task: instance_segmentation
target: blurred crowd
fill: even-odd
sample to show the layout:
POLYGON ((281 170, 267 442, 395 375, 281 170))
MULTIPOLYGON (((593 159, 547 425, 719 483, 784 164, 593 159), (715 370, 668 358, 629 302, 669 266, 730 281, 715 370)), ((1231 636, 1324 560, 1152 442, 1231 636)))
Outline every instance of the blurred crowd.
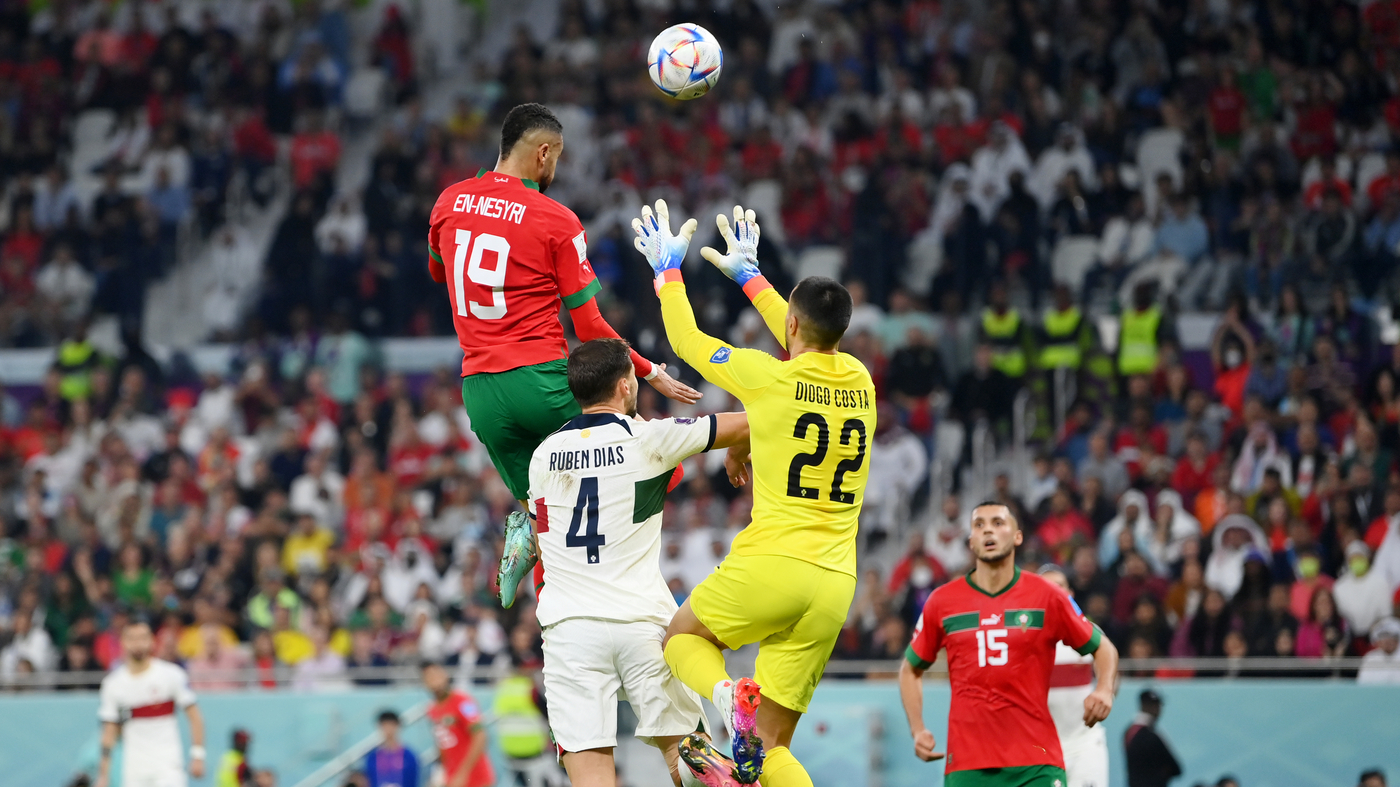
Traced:
MULTIPOLYGON (((255 669, 255 683, 361 681, 346 669, 438 658, 464 667, 538 663, 539 632, 528 600, 505 612, 493 600, 501 521, 513 503, 472 434, 453 374, 386 374, 376 336, 451 334, 447 300, 426 277, 426 218, 441 189, 495 163, 499 117, 519 101, 546 101, 566 125, 566 153, 551 193, 584 217, 604 315, 649 358, 673 361, 627 235, 638 203, 664 196, 678 213, 708 217, 741 200, 759 210, 764 270, 777 284, 834 260, 858 303, 845 346, 873 371, 881 405, 862 531, 863 578, 837 657, 898 658, 927 593, 968 567, 965 496, 983 486, 1015 509, 1027 535, 1023 563, 1065 565, 1080 604, 1128 656, 1397 657, 1391 622, 1400 580, 1400 357, 1385 318, 1400 231, 1399 1, 1298 3, 908 2, 688 5, 562 0, 553 34, 521 27, 500 58, 464 78, 445 117, 429 117, 416 78, 414 18, 390 5, 367 49, 391 96, 362 191, 335 182, 351 70, 344 14, 336 3, 122 4, 0 1, 0 343, 61 344, 39 391, 7 392, 0 404, 0 675, 104 669, 116 655, 115 627, 134 614, 155 622, 161 655, 186 663, 198 688, 229 687, 227 669, 255 669), (224 321, 233 359, 202 376, 181 356, 159 365, 130 330, 121 357, 105 357, 86 336, 93 311, 139 319, 143 288, 173 264, 181 233, 218 231, 231 196, 264 203, 286 182, 292 196, 266 256, 256 304, 224 321), (725 74, 711 97, 682 104, 662 100, 640 68, 652 32, 678 20, 702 23, 726 45, 725 74), (73 172, 76 112, 95 107, 113 110, 91 171, 73 172), (1222 312, 1206 351, 1183 350, 1177 314, 1202 308, 1222 312), (1035 449, 1023 468, 1006 449, 982 479, 971 475, 981 434, 995 447, 1035 449), (1035 427, 1016 436, 1022 391, 1035 427), (1116 313, 1117 332, 1100 333, 1093 316, 1116 313), (953 467, 936 485, 929 476, 941 456, 953 467), (101 181, 80 199, 79 178, 101 181)), ((697 458, 667 505, 663 570, 679 600, 717 564, 750 513, 748 491, 731 489, 713 462, 697 458)), ((762 348, 766 331, 738 290, 703 264, 688 270, 702 328, 762 348)), ((724 410, 726 395, 708 387, 705 407, 724 410)), ((644 415, 667 406, 643 389, 644 415)))

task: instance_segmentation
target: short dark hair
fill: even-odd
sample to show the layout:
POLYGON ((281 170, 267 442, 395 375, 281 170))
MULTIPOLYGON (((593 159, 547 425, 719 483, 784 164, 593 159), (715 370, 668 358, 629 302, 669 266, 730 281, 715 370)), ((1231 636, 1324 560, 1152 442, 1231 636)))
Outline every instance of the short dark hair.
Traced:
POLYGON ((804 339, 823 349, 833 349, 842 338, 849 324, 853 308, 853 301, 848 291, 838 282, 828 277, 812 276, 800 281, 791 293, 790 304, 805 318, 804 339))
POLYGON ((542 129, 562 135, 563 126, 551 110, 539 103, 526 103, 514 107, 506 116, 502 124, 500 154, 503 158, 508 156, 518 142, 529 132, 536 129, 542 129))
POLYGON ((618 338, 599 338, 582 343, 571 352, 567 364, 567 378, 570 391, 582 408, 608 401, 618 381, 636 372, 630 356, 630 346, 626 341, 618 338))
POLYGON ((395 724, 401 724, 401 720, 399 714, 392 710, 384 710, 377 715, 377 722, 383 724, 381 723, 391 722, 395 724))
POLYGON ((971 511, 984 507, 1005 507, 1008 512, 1010 521, 1019 529, 1020 525, 1014 510, 1006 503, 991 499, 986 499, 972 507, 971 511))

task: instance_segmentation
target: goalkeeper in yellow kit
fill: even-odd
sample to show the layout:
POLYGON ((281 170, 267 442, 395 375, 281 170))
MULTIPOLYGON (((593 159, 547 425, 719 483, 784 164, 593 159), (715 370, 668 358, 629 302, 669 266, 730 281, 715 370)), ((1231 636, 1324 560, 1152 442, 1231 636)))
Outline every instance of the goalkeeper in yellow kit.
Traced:
POLYGON ((675 675, 699 694, 713 698, 733 739, 734 767, 720 767, 702 739, 691 741, 687 762, 706 785, 761 782, 766 787, 810 787, 812 780, 788 749, 796 724, 806 710, 846 617, 855 590, 857 521, 868 477, 867 451, 875 432, 875 389, 866 367, 837 348, 853 313, 851 295, 836 281, 823 277, 807 277, 794 288, 787 303, 758 272, 756 254, 759 231, 753 212, 735 208, 733 229, 723 214, 716 218, 729 253, 704 248, 701 254, 741 286, 790 357, 786 362, 754 349, 736 348, 698 330, 679 268, 697 223, 692 219, 672 236, 665 202, 658 200, 655 214, 646 206, 634 224, 637 245, 653 268, 666 331, 677 356, 744 403, 750 425, 754 503, 751 524, 739 534, 724 562, 694 590, 668 627, 665 657, 675 675), (760 642, 755 678, 734 681, 726 674, 722 649, 760 642))

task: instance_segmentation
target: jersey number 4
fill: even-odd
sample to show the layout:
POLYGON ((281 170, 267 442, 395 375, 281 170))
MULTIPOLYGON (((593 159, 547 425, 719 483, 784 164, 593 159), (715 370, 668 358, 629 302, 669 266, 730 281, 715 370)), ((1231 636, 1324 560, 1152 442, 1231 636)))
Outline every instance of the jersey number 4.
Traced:
POLYGON ((587 561, 590 565, 600 562, 600 547, 606 544, 606 537, 598 532, 599 510, 598 481, 597 477, 586 477, 581 479, 579 493, 574 510, 571 524, 566 536, 566 546, 570 548, 582 547, 587 549, 587 561))
POLYGON ((503 237, 485 233, 478 234, 473 245, 472 232, 458 228, 455 232, 455 251, 453 257, 453 280, 457 294, 456 313, 463 318, 473 316, 485 320, 497 320, 505 316, 507 309, 504 292, 507 265, 510 248, 509 242, 503 237), (492 302, 488 305, 467 301, 464 286, 464 274, 474 283, 492 291, 492 302), (487 268, 482 264, 487 253, 494 254, 494 268, 487 268))
MULTIPOLYGON (((817 500, 820 493, 817 488, 802 485, 802 472, 804 467, 819 467, 826 458, 829 446, 830 432, 826 419, 820 414, 808 412, 799 417, 795 425, 793 436, 805 442, 812 427, 817 429, 817 446, 813 452, 798 454, 791 461, 788 474, 787 496, 811 500, 817 500)), ((857 441, 857 452, 854 457, 840 461, 836 465, 828 499, 838 503, 851 504, 855 503, 855 493, 842 491, 841 487, 847 474, 859 470, 863 464, 867 449, 867 434, 864 422, 856 419, 844 421, 839 436, 840 444, 844 446, 850 445, 853 438, 857 441)))

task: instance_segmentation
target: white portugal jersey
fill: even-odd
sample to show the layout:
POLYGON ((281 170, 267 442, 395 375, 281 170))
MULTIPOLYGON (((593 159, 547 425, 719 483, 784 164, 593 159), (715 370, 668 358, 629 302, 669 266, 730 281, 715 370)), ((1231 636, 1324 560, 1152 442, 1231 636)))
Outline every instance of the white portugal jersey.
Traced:
POLYGON ((126 665, 119 666, 105 677, 101 683, 98 716, 100 721, 122 724, 121 732, 124 785, 152 783, 176 783, 183 770, 182 747, 176 712, 195 703, 196 698, 189 685, 187 673, 178 665, 158 659, 151 659, 149 666, 139 674, 133 674, 126 665), (167 776, 168 780, 151 782, 150 778, 167 776))
POLYGON ((718 426, 714 416, 643 421, 604 413, 579 415, 547 438, 534 452, 530 467, 530 506, 534 514, 545 578, 536 611, 542 627, 570 618, 583 617, 625 622, 651 621, 665 627, 678 609, 660 570, 661 515, 667 488, 675 467, 687 457, 712 448, 718 426))

